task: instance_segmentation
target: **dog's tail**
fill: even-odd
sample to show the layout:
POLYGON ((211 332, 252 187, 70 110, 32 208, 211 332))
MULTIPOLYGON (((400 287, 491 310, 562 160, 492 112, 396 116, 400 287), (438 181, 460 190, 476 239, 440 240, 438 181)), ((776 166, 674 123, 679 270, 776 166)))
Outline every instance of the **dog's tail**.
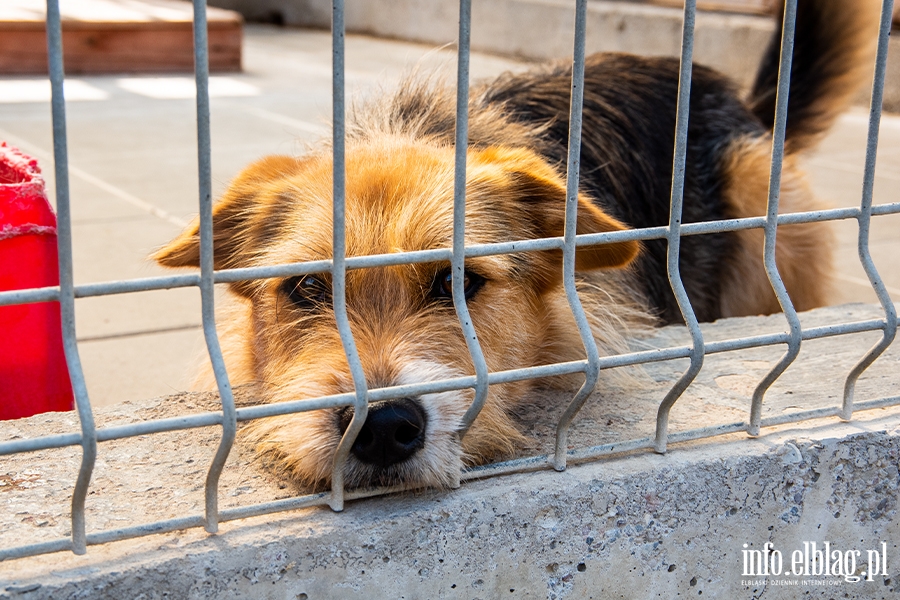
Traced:
MULTIPOLYGON (((846 109, 866 79, 872 76, 881 2, 877 0, 798 0, 794 48, 786 129, 786 152, 793 152, 812 147, 832 125, 839 114, 846 109)), ((748 100, 751 110, 770 130, 774 125, 783 10, 778 10, 777 28, 764 57, 748 100)))

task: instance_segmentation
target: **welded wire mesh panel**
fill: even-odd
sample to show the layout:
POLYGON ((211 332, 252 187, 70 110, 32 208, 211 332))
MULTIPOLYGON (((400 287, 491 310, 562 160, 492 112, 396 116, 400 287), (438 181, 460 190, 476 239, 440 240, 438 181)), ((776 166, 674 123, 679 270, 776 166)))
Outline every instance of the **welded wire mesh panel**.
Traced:
POLYGON ((860 207, 778 214, 797 0, 786 1, 771 159, 766 216, 682 224, 687 150, 696 0, 685 1, 669 219, 667 226, 576 236, 584 86, 587 0, 576 1, 566 182, 564 236, 477 245, 465 245, 466 169, 468 131, 471 0, 460 0, 459 21, 452 248, 363 256, 347 256, 346 222, 344 1, 334 0, 332 35, 333 77, 333 240, 331 260, 214 271, 206 10, 204 0, 194 0, 195 67, 200 229, 200 273, 75 285, 72 274, 72 243, 59 0, 46 0, 59 235, 59 286, 0 293, 0 306, 58 300, 62 313, 63 339, 82 431, 0 443, 0 456, 68 446, 82 446, 81 466, 72 488, 72 537, 0 550, 0 560, 66 550, 84 554, 88 545, 193 527, 215 532, 219 522, 316 505, 342 509, 346 500, 385 493, 393 489, 344 490, 344 464, 365 421, 370 403, 430 393, 472 389, 474 398, 464 417, 461 438, 481 411, 491 385, 566 374, 581 374, 584 380, 557 424, 555 453, 462 470, 459 480, 549 468, 564 470, 568 461, 592 459, 617 452, 646 448, 665 453, 668 443, 743 431, 756 435, 762 427, 828 416, 850 419, 855 410, 900 404, 898 396, 854 403, 854 385, 861 374, 895 340, 898 314, 868 252, 871 217, 900 213, 900 202, 873 206, 874 174, 893 0, 883 2, 870 116, 862 197, 860 207), (203 331, 222 406, 215 412, 96 428, 79 359, 74 327, 75 298, 193 286, 201 289, 203 331), (287 402, 236 408, 215 329, 214 284, 329 272, 337 327, 352 377, 354 392, 287 402), (440 261, 450 263, 454 306, 473 366, 474 375, 370 389, 347 313, 347 274, 350 270, 440 261), (539 249, 562 251, 562 285, 584 347, 586 359, 505 371, 490 372, 469 313, 464 290, 466 259, 539 249), (205 512, 119 529, 92 532, 85 518, 85 503, 100 442, 170 431, 221 425, 220 443, 205 479, 205 512), (634 240, 667 240, 667 277, 692 341, 687 345, 601 356, 576 288, 575 259, 577 248, 634 240), (218 509, 219 477, 235 439, 238 422, 335 407, 353 407, 353 415, 334 456, 331 491, 224 510, 218 509), (705 340, 686 292, 679 265, 682 238, 688 236, 762 228, 765 236, 765 270, 785 318, 785 332, 713 341, 705 340), (778 226, 855 218, 859 224, 859 259, 884 310, 883 318, 802 329, 775 262, 778 226), (659 403, 654 436, 570 450, 567 431, 596 384, 602 369, 687 358, 690 364, 659 403), (668 413, 700 371, 706 356, 767 346, 786 347, 782 359, 756 386, 745 421, 668 433, 668 413), (881 330, 882 338, 847 375, 842 405, 763 418, 761 408, 766 391, 795 359, 804 340, 881 330))

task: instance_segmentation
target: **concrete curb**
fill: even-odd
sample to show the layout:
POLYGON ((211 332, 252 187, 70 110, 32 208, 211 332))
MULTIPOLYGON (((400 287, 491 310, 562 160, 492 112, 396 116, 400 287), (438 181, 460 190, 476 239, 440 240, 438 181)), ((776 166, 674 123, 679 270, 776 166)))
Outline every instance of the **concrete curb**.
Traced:
MULTIPOLYGON (((3 600, 49 598, 309 598, 638 598, 692 596, 719 598, 797 598, 800 588, 812 597, 889 598, 900 592, 900 407, 858 412, 849 424, 833 418, 767 429, 756 439, 737 434, 673 445, 667 455, 638 452, 574 466, 561 474, 548 469, 465 483, 460 490, 411 493, 354 502, 341 515, 320 507, 225 523, 217 536, 195 529, 90 547, 85 557, 62 553, 0 563, 0 596, 3 600), (843 575, 749 576, 744 567, 744 550, 761 550, 768 541, 781 553, 785 570, 792 567, 793 552, 829 545, 833 552, 861 551, 851 577, 866 569, 869 550, 888 558, 872 581, 850 582, 843 575)), ((201 512, 202 480, 219 435, 215 427, 103 442, 88 502, 88 521, 91 532, 201 512)), ((81 452, 76 447, 4 457, 0 548, 65 535, 69 492, 81 452)), ((746 390, 784 351, 773 347, 709 356, 701 375, 672 413, 672 431, 733 421, 747 413, 746 390)), ((809 341, 797 362, 767 396, 764 416, 837 403, 842 377, 871 344, 876 332, 809 341)), ((684 369, 683 360, 646 366, 650 385, 627 394, 614 391, 590 401, 571 431, 577 446, 642 434, 651 423, 661 394, 684 369)), ((222 508, 293 496, 298 493, 260 467, 246 447, 238 443, 219 484, 222 508)), ((216 404, 214 394, 184 394, 97 410, 100 426, 208 410, 216 404)), ((899 350, 895 345, 867 373, 857 388, 859 400, 897 395, 899 350)), ((0 423, 0 440, 66 432, 78 426, 71 412, 0 423)), ((784 327, 782 315, 726 320, 703 326, 707 340, 757 334, 784 327)), ((848 304, 802 314, 804 327, 877 318, 878 307, 848 304)), ((685 343, 684 327, 667 327, 645 343, 655 346, 685 343)), ((550 439, 538 426, 528 426, 542 452, 550 439)), ((535 420, 552 431, 553 413, 538 414, 535 420)), ((253 403, 253 392, 245 388, 238 395, 239 403, 253 403)))
MULTIPOLYGON (((539 60, 571 56, 573 46, 574 16, 572 2, 565 0, 494 0, 472 3, 472 50, 539 60)), ((608 0, 592 0, 588 5, 586 52, 625 52, 646 55, 679 56, 681 44, 682 9, 608 0)), ((458 0, 368 0, 347 5, 345 17, 347 31, 432 44, 455 43, 458 26, 458 0)), ((699 11, 696 18, 694 60, 727 74, 745 88, 749 87, 774 29, 772 18, 726 13, 699 11)), ((210 4, 239 11, 249 20, 276 22, 300 27, 330 28, 331 2, 327 0, 212 0, 210 4)), ((891 39, 884 100, 885 110, 900 112, 900 39, 891 39)), ((868 105, 870 90, 857 97, 857 104, 868 105)))

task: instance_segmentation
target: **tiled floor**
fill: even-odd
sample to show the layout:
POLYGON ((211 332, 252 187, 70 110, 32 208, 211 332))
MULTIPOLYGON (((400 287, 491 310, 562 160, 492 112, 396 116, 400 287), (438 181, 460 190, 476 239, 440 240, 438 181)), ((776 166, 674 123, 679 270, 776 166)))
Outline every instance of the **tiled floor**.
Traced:
MULTIPOLYGON (((76 284, 155 275, 163 272, 145 257, 174 236, 196 212, 197 195, 195 121, 190 77, 116 77, 79 77, 69 82, 67 110, 76 284)), ((248 25, 245 38, 245 73, 213 78, 211 88, 214 193, 219 193, 243 165, 267 153, 301 153, 305 144, 328 132, 324 124, 330 116, 330 36, 323 32, 248 25)), ((194 358, 203 349, 199 326, 199 292, 193 288, 77 300, 76 311, 80 350, 93 403, 100 405, 127 399, 154 396, 187 387, 194 358)), ((867 112, 857 109, 846 115, 807 163, 817 194, 839 206, 859 205, 867 112)), ((347 91, 352 98, 393 83, 419 61, 428 67, 443 65, 451 77, 455 70, 454 52, 405 43, 347 36, 347 91)), ((52 189, 52 149, 48 86, 32 78, 0 78, 0 137, 39 159, 52 189)), ((900 300, 900 216, 874 219, 871 238, 872 252, 895 300, 900 300)), ((882 125, 875 202, 897 202, 900 177, 900 117, 887 117, 882 125)), ((839 224, 840 302, 875 300, 856 257, 856 224, 852 221, 839 224)), ((479 78, 522 66, 514 61, 472 54, 472 75, 479 78)))

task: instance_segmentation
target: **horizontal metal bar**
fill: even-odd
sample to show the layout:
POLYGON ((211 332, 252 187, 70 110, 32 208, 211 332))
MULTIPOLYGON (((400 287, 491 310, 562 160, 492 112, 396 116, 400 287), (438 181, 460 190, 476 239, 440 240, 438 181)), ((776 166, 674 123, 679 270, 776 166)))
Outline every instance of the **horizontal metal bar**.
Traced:
MULTIPOLYGON (((183 274, 167 276, 130 279, 132 280, 118 280, 79 285, 74 288, 74 294, 76 298, 81 298, 167 289, 183 287, 199 286, 200 278, 198 274, 183 274)), ((59 286, 0 292, 0 306, 4 305, 54 301, 59 301, 59 286)))
POLYGON ((0 549, 0 562, 42 554, 69 550, 73 550, 73 543, 71 538, 62 538, 60 539, 6 549, 0 549))
POLYGON ((111 427, 98 430, 97 435, 98 441, 107 441, 143 435, 218 425, 222 424, 222 415, 219 411, 188 416, 170 418, 111 427))
MULTIPOLYGON (((312 494, 289 498, 252 505, 221 510, 220 521, 234 520, 317 506, 327 506, 331 499, 331 492, 321 492, 323 493, 312 494)), ((379 487, 344 491, 344 500, 353 500, 384 495, 415 489, 413 486, 379 487)))
POLYGON ((247 518, 285 511, 327 505, 331 497, 330 491, 316 494, 299 496, 241 507, 220 510, 220 521, 226 521, 247 518))
POLYGON ((869 410, 879 408, 883 408, 898 405, 900 405, 900 395, 896 396, 888 397, 853 403, 856 410, 869 410))
POLYGON ((215 278, 216 283, 229 283, 254 279, 285 277, 304 275, 312 273, 323 273, 332 271, 332 260, 319 260, 308 262, 256 267, 249 267, 216 271, 215 278))
MULTIPOLYGON (((107 441, 150 434, 216 425, 222 423, 222 414, 217 412, 211 412, 182 417, 176 417, 97 429, 97 441, 107 441)), ((77 445, 81 443, 81 434, 71 433, 21 440, 0 443, 0 456, 77 445)))
POLYGON ((140 525, 87 534, 87 545, 95 545, 155 534, 166 533, 196 527, 203 527, 205 518, 199 516, 181 517, 140 525))
MULTIPOLYGON (((84 284, 75 287, 75 298, 81 298, 183 287, 199 286, 199 274, 181 274, 176 275, 84 284)), ((215 273, 215 283, 228 283, 256 279, 294 276, 331 271, 332 263, 329 259, 302 263, 220 270, 215 273)), ((352 257, 346 259, 347 270, 432 262, 450 262, 452 255, 450 248, 352 257)), ((514 253, 564 249, 564 238, 558 237, 466 246, 465 258, 514 253)), ((665 238, 666 226, 605 233, 576 235, 576 246, 580 247, 634 240, 641 241, 665 238)), ((682 224, 681 236, 710 234, 761 228, 765 226, 765 217, 746 218, 682 224)), ((834 220, 853 219, 860 217, 860 208, 845 208, 782 214, 778 219, 778 226, 834 220)), ((0 306, 36 302, 59 301, 59 288, 54 286, 0 292, 0 306)), ((880 205, 872 207, 872 215, 878 216, 900 213, 900 202, 880 205)))
POLYGON ((181 274, 140 279, 126 280, 85 284, 75 287, 75 298, 83 298, 107 295, 139 292, 144 291, 196 286, 200 286, 200 274, 181 274))
POLYGON ((35 288, 5 291, 0 292, 0 306, 30 303, 59 301, 59 286, 35 288))
POLYGON ((82 437, 80 433, 71 433, 67 434, 60 434, 27 439, 17 440, 0 443, 0 456, 8 455, 12 454, 60 448, 80 444, 82 437))

